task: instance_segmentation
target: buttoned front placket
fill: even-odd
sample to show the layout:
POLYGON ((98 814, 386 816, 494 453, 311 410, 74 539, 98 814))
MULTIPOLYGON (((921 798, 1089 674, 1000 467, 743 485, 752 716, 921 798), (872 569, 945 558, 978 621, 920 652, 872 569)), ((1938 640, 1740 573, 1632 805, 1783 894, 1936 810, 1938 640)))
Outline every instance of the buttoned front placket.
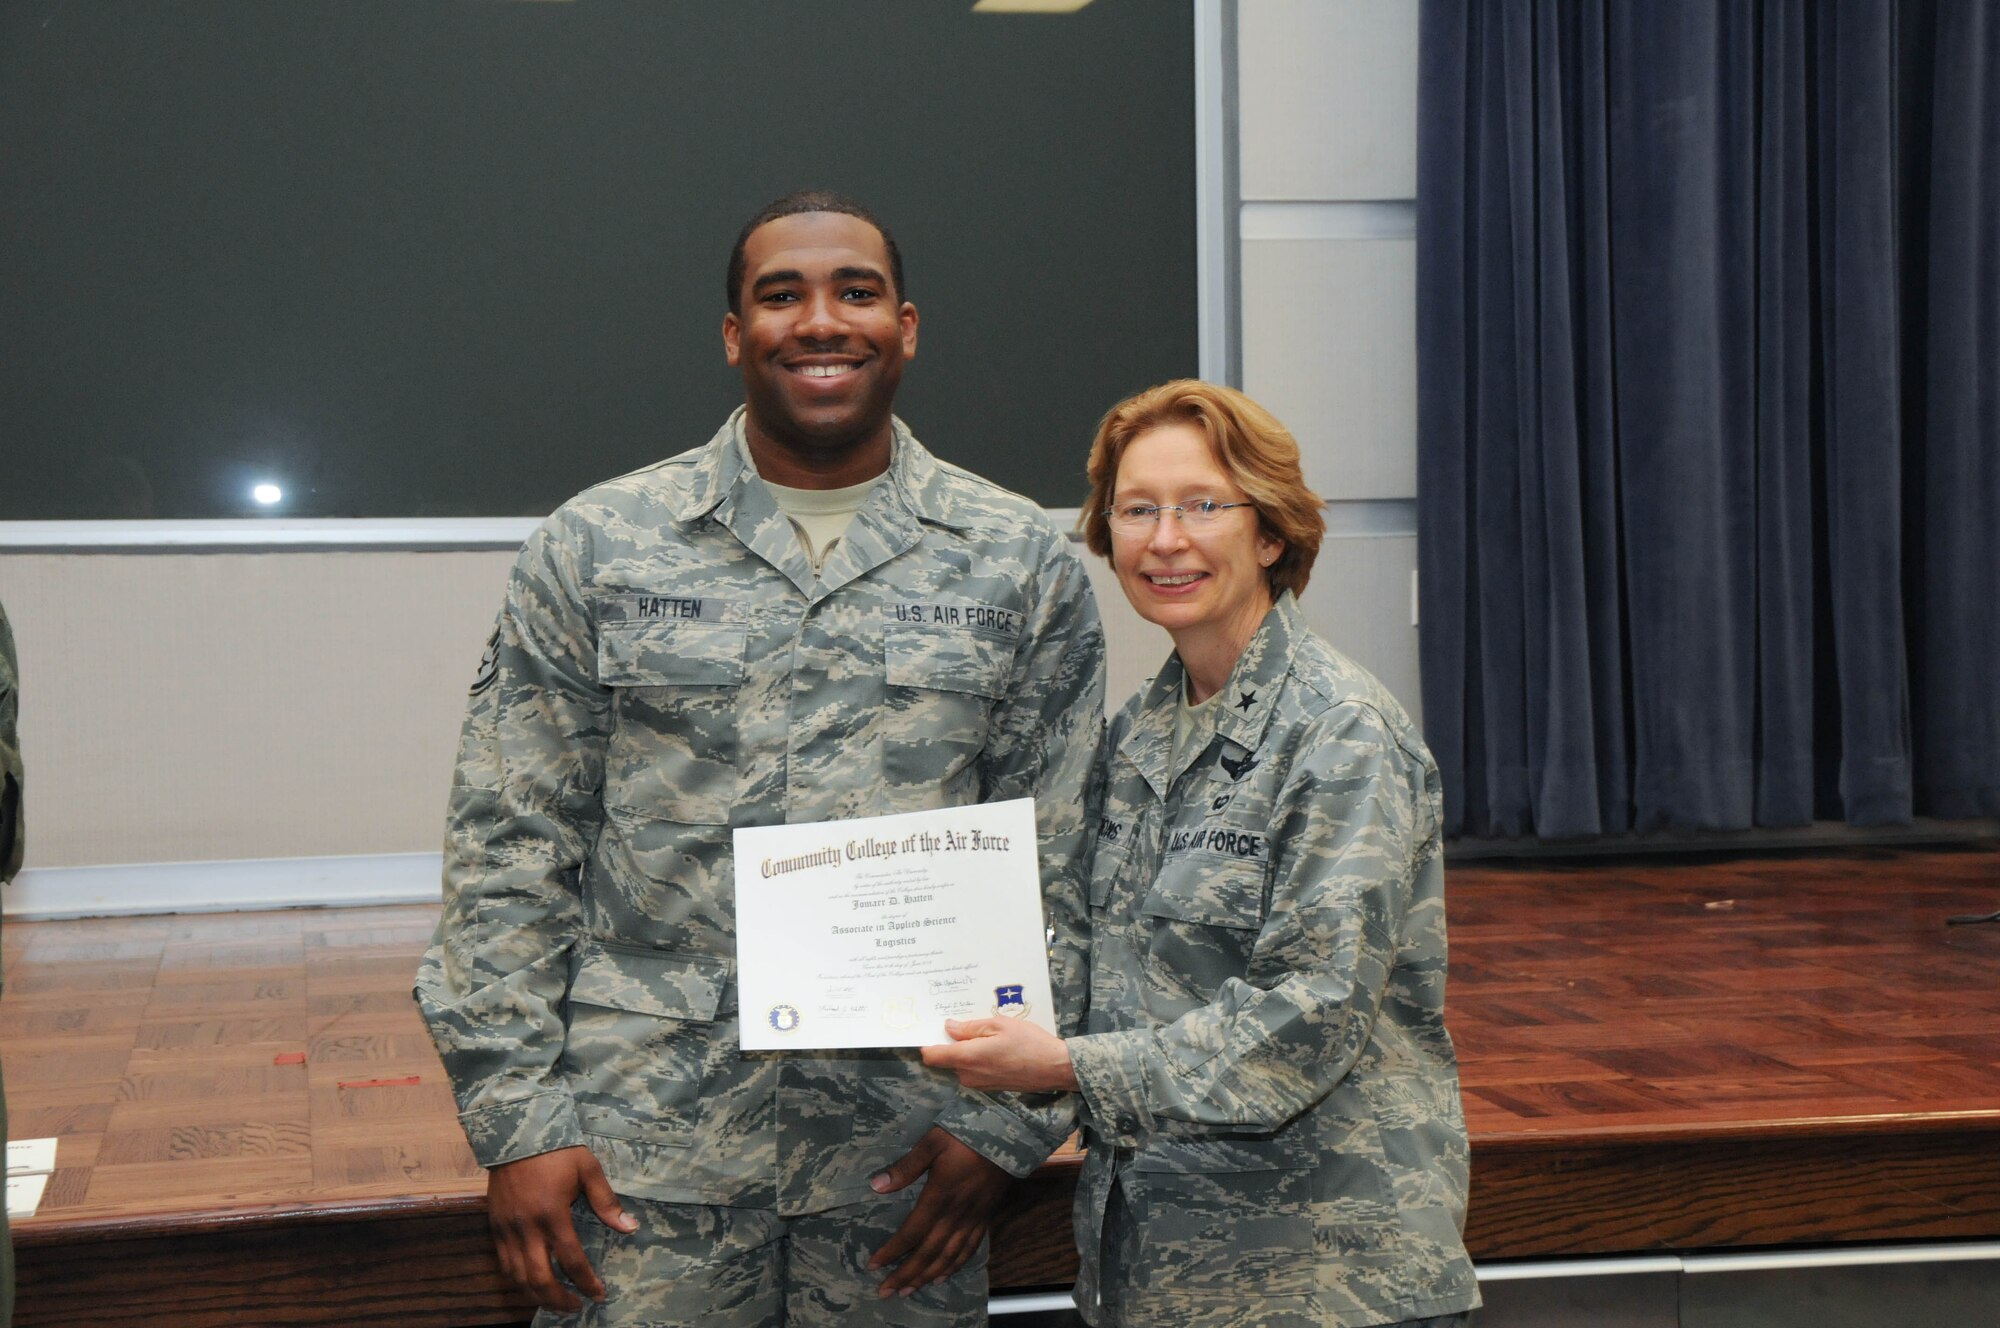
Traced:
MULTIPOLYGON (((1171 656, 1147 691, 1115 751, 1097 853, 1114 853, 1117 865, 1110 881, 1094 880, 1093 955, 1088 1033, 1113 1032, 1145 1026, 1164 1015, 1149 1014, 1148 957, 1152 929, 1140 907, 1165 864, 1165 840, 1177 829, 1198 827, 1250 788, 1277 699, 1285 684, 1300 626, 1294 599, 1282 596, 1233 669, 1217 708, 1203 720, 1208 741, 1189 745, 1184 764, 1173 764, 1173 722, 1187 682, 1178 656, 1171 656), (1106 844, 1107 831, 1122 842, 1122 850, 1106 844)), ((1110 1160, 1085 1168, 1086 1202, 1095 1227, 1084 1236, 1101 1247, 1109 1197, 1134 1158, 1150 1121, 1098 1121, 1095 1148, 1110 1150, 1110 1160)), ((1102 1289, 1093 1282, 1084 1290, 1097 1298, 1102 1289)))
MULTIPOLYGON (((795 532, 764 485, 746 471, 716 516, 771 573, 771 598, 783 604, 764 608, 769 656, 749 663, 755 679, 754 700, 743 715, 746 787, 759 795, 760 822, 808 823, 876 814, 883 808, 871 804, 871 781, 853 778, 855 763, 876 759, 874 721, 885 699, 880 637, 887 590, 873 582, 873 574, 921 542, 922 526, 904 505, 892 471, 877 487, 816 575, 795 532)), ((805 1211, 813 1205, 810 1147, 803 1146, 839 1108, 827 1099, 828 1058, 801 1053, 777 1055, 773 1107, 777 1203, 781 1212, 805 1211)))

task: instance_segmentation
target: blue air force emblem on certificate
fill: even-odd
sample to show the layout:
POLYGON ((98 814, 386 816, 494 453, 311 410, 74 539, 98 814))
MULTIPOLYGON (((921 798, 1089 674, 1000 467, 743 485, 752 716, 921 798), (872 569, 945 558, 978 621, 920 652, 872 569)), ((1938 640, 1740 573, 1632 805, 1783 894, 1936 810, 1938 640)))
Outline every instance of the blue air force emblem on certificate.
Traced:
POLYGON ((1023 1018, 1029 1013, 1029 1004, 1026 1000, 1024 984, 1011 984, 996 986, 993 1011, 996 1016, 1023 1018))
POLYGON ((777 1032, 786 1033, 795 1031, 801 1023, 800 1012, 790 1004, 780 1003, 771 1007, 766 1018, 770 1027, 777 1032))

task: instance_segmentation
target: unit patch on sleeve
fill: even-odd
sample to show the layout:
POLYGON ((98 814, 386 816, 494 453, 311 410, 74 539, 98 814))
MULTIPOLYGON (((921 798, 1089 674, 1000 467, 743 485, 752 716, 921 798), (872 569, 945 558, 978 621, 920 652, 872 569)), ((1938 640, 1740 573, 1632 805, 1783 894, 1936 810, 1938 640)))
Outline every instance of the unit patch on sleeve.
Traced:
POLYGON ((470 690, 470 695, 478 696, 491 687, 497 679, 498 669, 498 656, 501 637, 501 627, 497 623, 487 643, 470 690))

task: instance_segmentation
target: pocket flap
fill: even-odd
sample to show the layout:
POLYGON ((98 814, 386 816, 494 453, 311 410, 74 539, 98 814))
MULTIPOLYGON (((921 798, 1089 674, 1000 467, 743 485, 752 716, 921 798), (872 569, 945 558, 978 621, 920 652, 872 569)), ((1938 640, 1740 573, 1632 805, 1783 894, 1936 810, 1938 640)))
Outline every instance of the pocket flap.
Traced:
POLYGON ((1145 915, 1187 922, 1252 930, 1262 924, 1264 873, 1261 863, 1198 856, 1171 864, 1163 870, 1139 907, 1145 915))
POLYGON ((1134 1155, 1129 1165, 1134 1171, 1182 1174, 1234 1173, 1309 1169, 1317 1165, 1317 1153, 1303 1140, 1286 1133, 1277 1135, 1236 1137, 1220 1136, 1194 1137, 1159 1136, 1148 1140, 1134 1155))
POLYGON ((891 685, 959 692, 996 700, 1003 696, 1011 672, 1014 648, 1012 643, 980 632, 946 627, 915 627, 891 625, 885 629, 884 646, 886 681, 891 685))
POLYGON ((716 1017, 729 974, 729 964, 724 959, 590 941, 583 944, 579 966, 570 985, 569 999, 573 1003, 669 1018, 711 1021, 716 1017))
POLYGON ((600 629, 598 647, 598 680, 604 686, 740 685, 744 679, 747 627, 689 621, 639 626, 607 626, 600 629))

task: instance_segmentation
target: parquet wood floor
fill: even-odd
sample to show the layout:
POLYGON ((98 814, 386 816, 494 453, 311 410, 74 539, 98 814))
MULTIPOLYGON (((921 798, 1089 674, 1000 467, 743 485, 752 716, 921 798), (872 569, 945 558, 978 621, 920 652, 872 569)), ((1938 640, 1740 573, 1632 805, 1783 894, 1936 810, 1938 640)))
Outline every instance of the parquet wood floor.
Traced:
POLYGON ((2000 926, 1948 927, 1946 916, 2000 908, 2000 852, 1984 849, 1869 850, 1696 861, 1545 865, 1483 864, 1450 872, 1450 1026, 1459 1050, 1469 1124, 1476 1140, 1605 1140, 1897 1126, 1947 1113, 2000 1116, 2000 926))
POLYGON ((13 1137, 58 1136, 57 1168, 37 1218, 25 1224, 129 1219, 170 1206, 209 1210, 248 1204, 277 1206, 481 1192, 484 1181, 457 1126, 449 1088, 408 997, 415 961, 435 923, 435 908, 403 907, 58 921, 8 925, 0 1029, 13 1137))
MULTIPOLYGON (((1900 1237, 2000 1235, 2000 927, 1945 928, 1944 916, 2000 908, 2000 845, 1592 864, 1484 864, 1451 869, 1451 1026, 1459 1045, 1476 1172, 1468 1240, 1479 1257, 1900 1237)), ((485 1324, 526 1317, 483 1248, 483 1180, 457 1128, 451 1096, 407 993, 436 908, 399 907, 15 923, 0 932, 7 974, 0 1026, 12 1136, 58 1136, 57 1167, 37 1216, 17 1225, 23 1287, 17 1323, 158 1323, 159 1280, 173 1278, 177 1323, 485 1324)), ((1074 1165, 1058 1161, 1020 1191, 994 1248, 995 1285, 1062 1284, 1073 1266, 1065 1211, 1074 1165)))
POLYGON ((1991 844, 1920 850, 1865 849, 1603 863, 1481 864, 1450 871, 1450 1025, 1459 1050, 1475 1170, 1467 1242, 1482 1257, 2000 1235, 2000 926, 1947 927, 1946 917, 2000 908, 2000 848, 1991 844))

